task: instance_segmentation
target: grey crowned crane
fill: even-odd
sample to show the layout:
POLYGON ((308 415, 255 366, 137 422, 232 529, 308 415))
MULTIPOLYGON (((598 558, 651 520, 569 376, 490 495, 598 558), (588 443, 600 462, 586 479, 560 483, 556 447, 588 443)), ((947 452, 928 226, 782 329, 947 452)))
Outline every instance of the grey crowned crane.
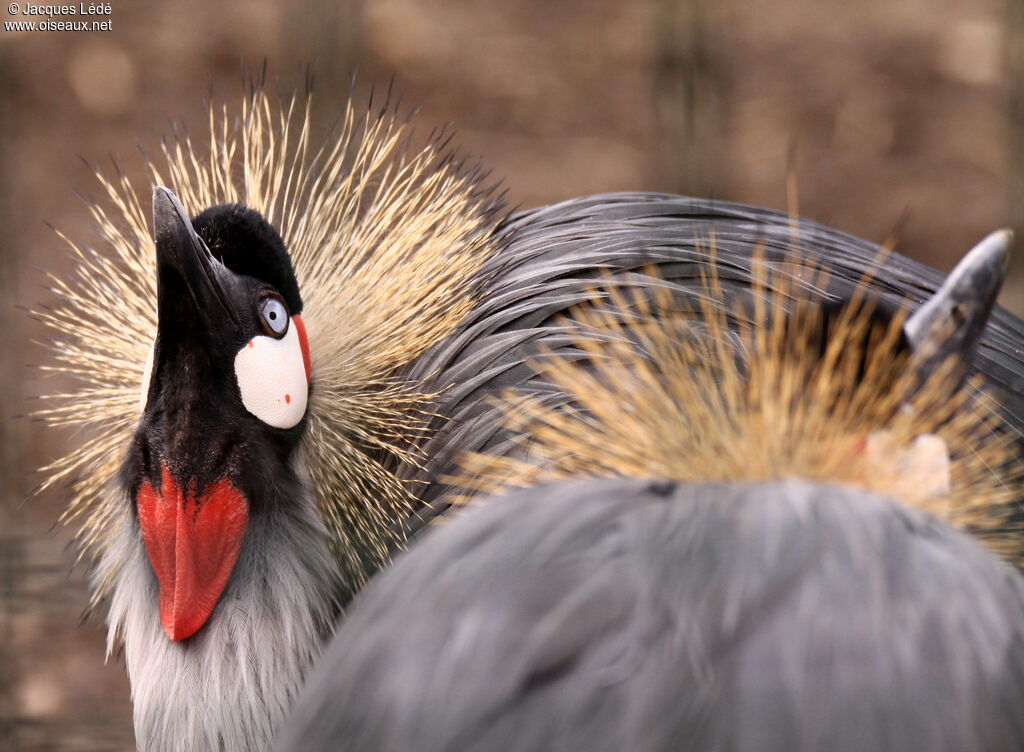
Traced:
MULTIPOLYGON (((1020 450, 987 401, 962 385, 963 372, 1005 269, 1006 234, 994 234, 969 254, 939 292, 906 320, 863 298, 841 305, 797 303, 785 317, 736 309, 737 328, 707 302, 697 330, 663 290, 651 302, 609 290, 614 306, 577 312, 579 346, 587 360, 538 360, 537 368, 572 401, 556 407, 534 394, 507 394, 505 425, 519 435, 521 452, 466 457, 463 484, 495 495, 471 496, 471 508, 426 533, 356 595, 275 744, 277 752, 526 752, 583 750, 652 752, 935 751, 1011 752, 1024 746, 1024 575, 1000 554, 1019 559, 1024 541, 1012 518, 1021 493, 1020 450)), ((789 285, 776 278, 759 289, 776 296, 789 285)))
POLYGON ((711 484, 592 478, 497 497, 420 541, 362 591, 314 671, 274 749, 282 752, 373 751, 457 752, 741 750, 745 752, 971 750, 975 752, 1012 752, 1024 746, 1024 581, 1017 571, 944 522, 878 494, 807 481, 711 484))
MULTIPOLYGON (((76 378, 81 388, 58 396, 39 415, 54 425, 84 429, 91 438, 46 468, 47 485, 69 488, 68 522, 78 525, 83 554, 93 562, 94 604, 108 603, 108 650, 122 644, 131 683, 136 739, 141 750, 256 750, 268 748, 348 599, 392 556, 423 517, 444 511, 462 457, 469 452, 492 457, 518 452, 517 430, 502 422, 503 407, 492 398, 512 387, 557 410, 575 397, 530 363, 539 353, 586 359, 586 347, 562 319, 603 284, 637 290, 667 289, 691 303, 698 328, 709 310, 729 311, 756 286, 756 256, 788 278, 799 300, 847 298, 876 263, 877 247, 808 222, 799 225, 799 251, 831 272, 826 280, 801 274, 791 219, 755 208, 655 194, 600 195, 505 217, 482 172, 458 163, 439 137, 417 151, 406 148, 407 125, 389 110, 360 113, 350 105, 324 147, 314 145, 304 102, 276 104, 257 89, 237 113, 212 112, 207 148, 180 137, 148 164, 154 186, 152 208, 123 177, 100 181, 109 195, 91 208, 100 234, 98 248, 69 241, 78 271, 52 282, 58 303, 37 313, 53 329, 54 370, 76 378), (713 265, 720 295, 710 301, 701 287, 713 265)), ((1014 437, 1024 432, 1020 385, 1024 326, 998 308, 980 343, 974 367, 989 389, 1007 393, 1001 417, 1014 437)), ((941 274, 895 255, 876 271, 871 287, 883 302, 916 305, 940 287, 941 274)))

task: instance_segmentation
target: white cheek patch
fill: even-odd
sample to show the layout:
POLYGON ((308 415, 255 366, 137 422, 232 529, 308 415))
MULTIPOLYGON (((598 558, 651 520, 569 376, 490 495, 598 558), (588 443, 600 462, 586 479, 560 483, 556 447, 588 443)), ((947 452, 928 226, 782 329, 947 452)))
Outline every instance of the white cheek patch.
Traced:
POLYGON ((154 341, 153 345, 149 348, 148 355, 144 368, 142 376, 139 401, 140 408, 140 412, 144 412, 148 402, 148 395, 150 387, 154 362, 156 341, 154 341))
POLYGON ((275 428, 287 429, 297 425, 305 414, 308 396, 308 385, 302 349, 297 326, 293 317, 285 337, 278 339, 266 336, 256 336, 238 351, 234 364, 236 378, 244 407, 263 422, 275 428))
POLYGON ((868 461, 875 467, 884 468, 894 475, 902 479, 906 489, 900 492, 900 497, 927 500, 944 497, 951 493, 951 460, 946 442, 937 434, 923 434, 916 436, 909 448, 896 445, 889 431, 881 430, 868 434, 866 449, 868 461))

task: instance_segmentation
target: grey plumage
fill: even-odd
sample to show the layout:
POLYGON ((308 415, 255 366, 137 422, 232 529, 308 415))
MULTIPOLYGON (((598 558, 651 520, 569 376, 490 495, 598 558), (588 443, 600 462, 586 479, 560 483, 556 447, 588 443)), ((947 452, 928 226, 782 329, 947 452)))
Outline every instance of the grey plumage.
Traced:
POLYGON ((319 663, 274 749, 396 752, 570 750, 747 750, 751 752, 918 750, 1018 751, 1024 744, 1024 581, 1016 571, 943 522, 880 497, 852 489, 797 481, 732 486, 655 484, 632 480, 592 480, 522 491, 490 502, 431 532, 362 592, 319 663))
MULTIPOLYGON (((635 750, 937 750, 1016 751, 1024 741, 1024 581, 1018 571, 942 520, 868 491, 805 481, 710 484, 601 479, 569 482, 493 498, 422 537, 357 597, 301 696, 276 748, 280 750, 635 750)), ((445 480, 462 449, 502 455, 518 446, 496 408, 480 398, 510 385, 555 405, 569 398, 522 361, 544 348, 574 359, 580 340, 558 325, 558 316, 591 295, 594 284, 670 288, 674 300, 708 296, 708 247, 714 246, 721 297, 704 302, 727 312, 750 295, 767 294, 782 275, 795 301, 848 298, 877 260, 878 248, 827 228, 801 223, 765 210, 664 196, 622 195, 579 200, 512 219, 504 266, 493 269, 490 292, 458 331, 416 365, 455 386, 442 400, 421 477, 434 482, 423 496, 439 511, 447 504, 445 480), (760 245, 776 276, 758 286, 751 258, 760 245), (831 276, 817 288, 814 267, 829 269, 831 276), (794 243, 810 261, 806 268, 793 256, 794 243)), ((1004 397, 1005 423, 1020 435, 1020 321, 998 309, 973 366, 1004 397)), ((890 303, 910 307, 940 287, 942 276, 895 255, 880 268, 868 288, 890 303)))

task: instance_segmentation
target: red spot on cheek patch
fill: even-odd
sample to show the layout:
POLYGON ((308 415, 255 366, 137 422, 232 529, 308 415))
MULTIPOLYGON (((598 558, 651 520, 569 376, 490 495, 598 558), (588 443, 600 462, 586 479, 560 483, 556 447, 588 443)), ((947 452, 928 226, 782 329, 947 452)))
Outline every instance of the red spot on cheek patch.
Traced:
POLYGON ((291 402, 291 398, 290 394, 285 394, 284 397, 286 404, 290 404, 291 402))
POLYGON ((220 598, 233 570, 243 543, 248 520, 248 504, 243 495, 227 479, 222 479, 198 496, 193 493, 183 493, 174 480, 168 468, 164 466, 159 492, 148 483, 142 484, 137 495, 137 508, 146 552, 159 584, 159 603, 161 622, 171 641, 183 640, 191 636, 205 624, 220 598))
POLYGON ((310 353, 308 339, 304 323, 300 315, 296 314, 292 318, 297 331, 305 369, 307 385, 311 384, 311 366, 310 353))

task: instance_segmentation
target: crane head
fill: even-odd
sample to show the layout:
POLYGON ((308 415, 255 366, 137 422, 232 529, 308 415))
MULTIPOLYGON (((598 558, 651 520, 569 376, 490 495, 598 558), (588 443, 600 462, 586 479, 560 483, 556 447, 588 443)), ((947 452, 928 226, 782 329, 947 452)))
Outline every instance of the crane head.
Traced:
POLYGON ((277 487, 303 431, 310 383, 310 360, 297 281, 284 245, 276 230, 258 213, 236 204, 214 206, 191 219, 172 191, 158 186, 153 193, 153 227, 157 265, 157 334, 142 387, 142 416, 123 469, 122 479, 134 506, 149 562, 158 581, 160 618, 169 639, 180 642, 198 632, 210 617, 229 580, 243 544, 250 516, 277 498, 266 491, 277 487))
POLYGON ((639 292, 610 283, 575 313, 576 344, 586 359, 536 358, 533 366, 571 399, 560 402, 508 389, 503 396, 501 423, 522 438, 522 455, 508 457, 466 452, 456 483, 467 491, 456 501, 467 502, 516 487, 528 487, 586 476, 651 478, 679 482, 757 482, 795 478, 858 487, 928 512, 976 535, 1008 558, 1024 562, 1017 522, 1011 519, 1022 489, 1016 431, 1004 424, 999 390, 972 373, 972 361, 1006 272, 1011 234, 1002 230, 986 238, 963 258, 944 285, 913 311, 902 311, 862 282, 835 301, 817 299, 793 280, 816 278, 814 260, 793 259, 796 274, 767 272, 752 285, 753 295, 727 303, 713 269, 695 303, 669 286, 639 292))

